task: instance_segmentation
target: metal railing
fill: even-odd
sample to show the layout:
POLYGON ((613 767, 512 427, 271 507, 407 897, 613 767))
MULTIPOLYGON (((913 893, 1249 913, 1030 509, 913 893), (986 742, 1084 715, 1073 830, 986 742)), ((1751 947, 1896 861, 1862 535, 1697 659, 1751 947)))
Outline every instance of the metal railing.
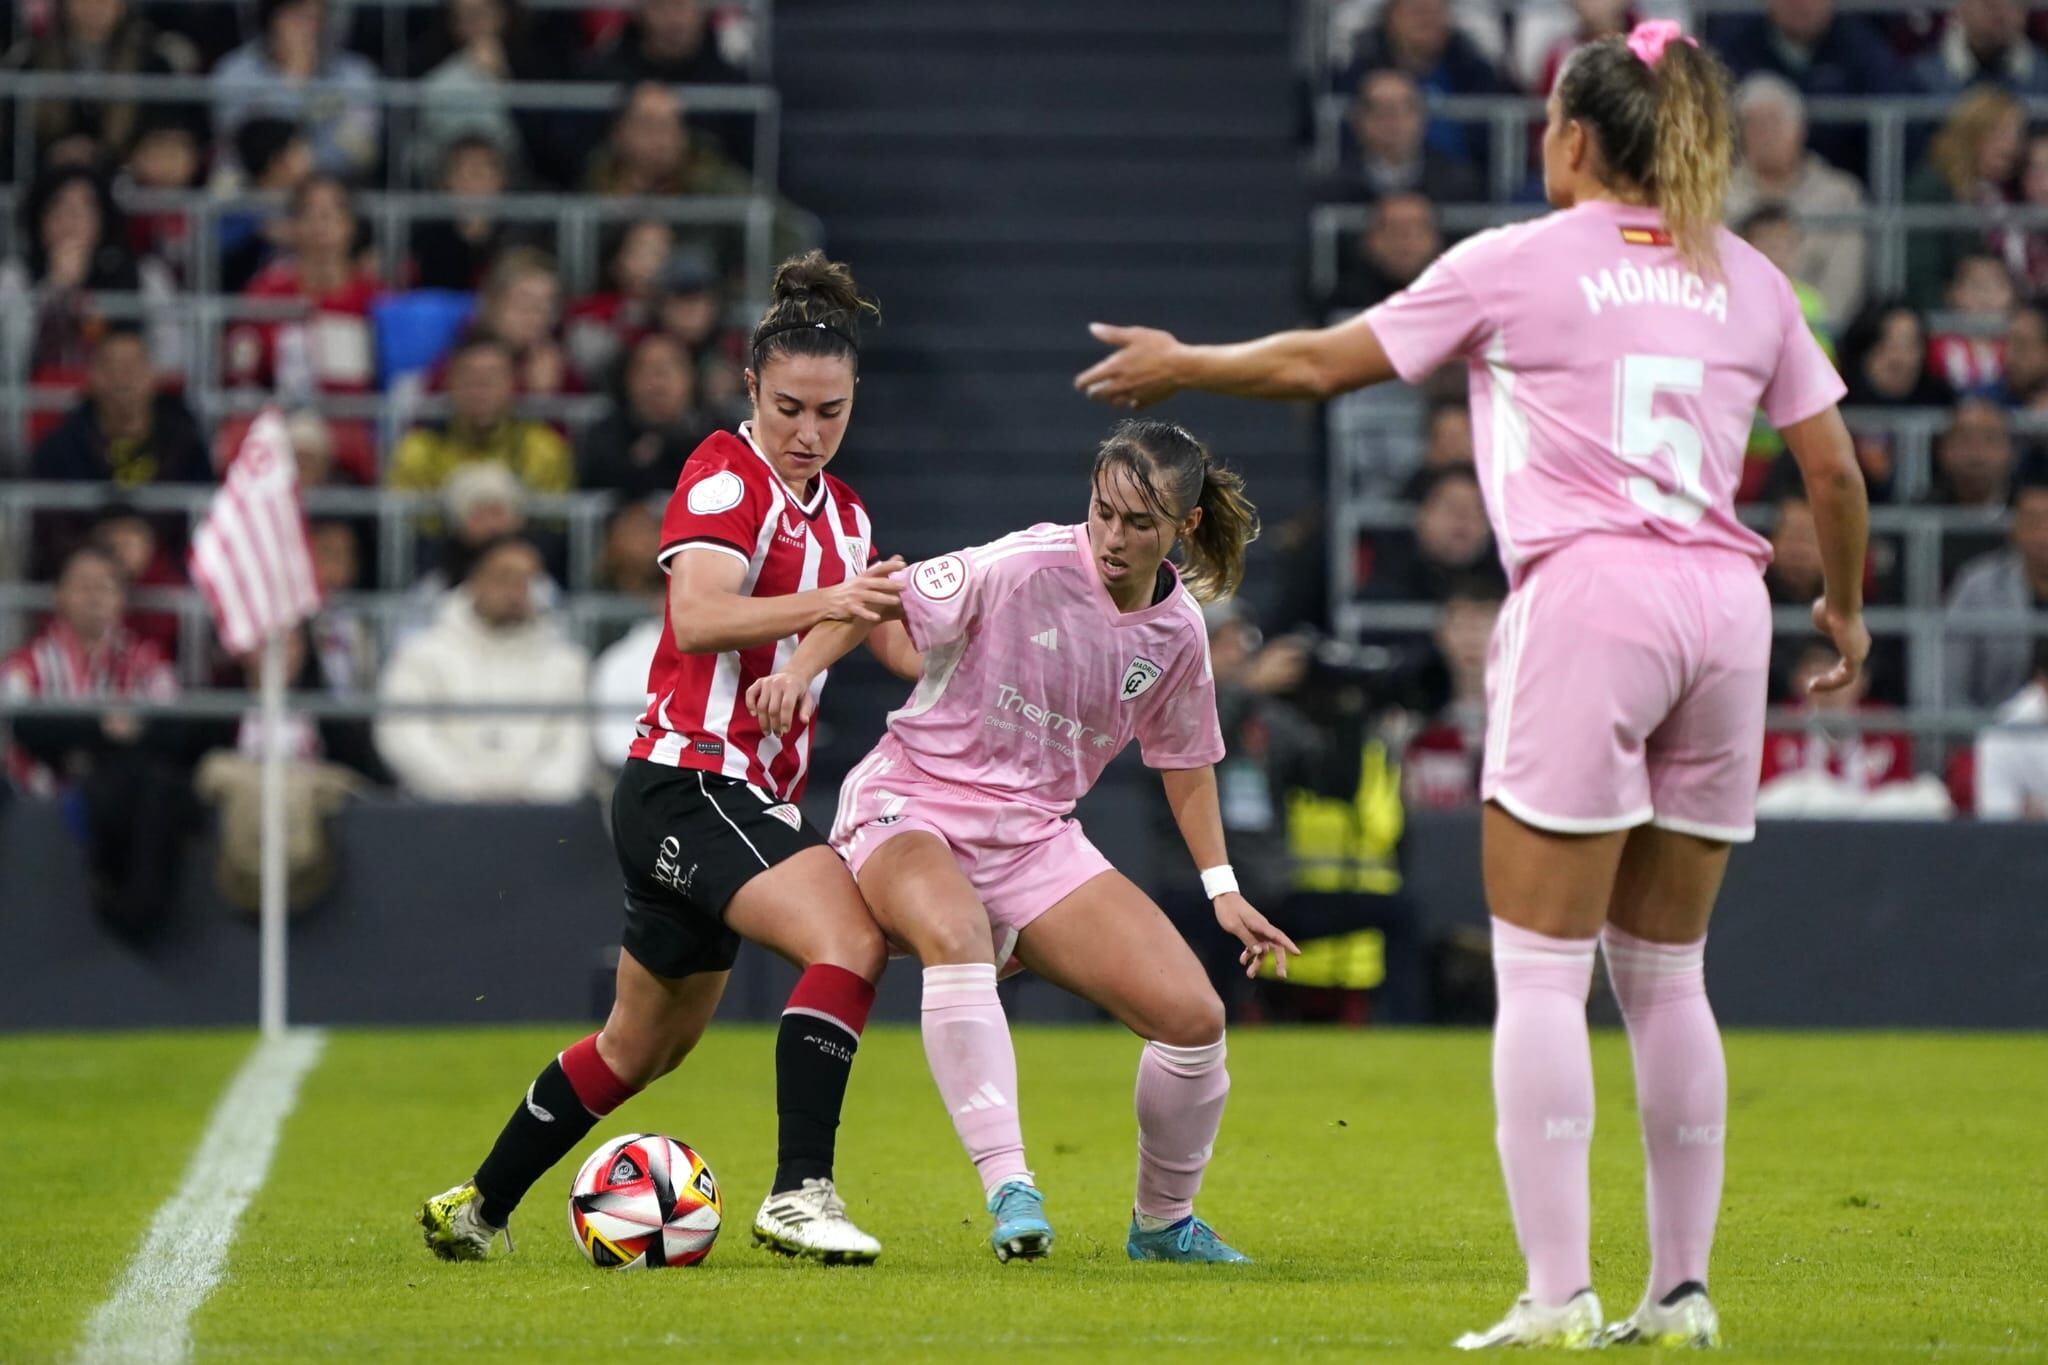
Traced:
MULTIPOLYGON (((1983 230, 1987 219, 1982 208, 1963 205, 1874 205, 1863 210, 1800 214, 1800 226, 1815 229, 1859 229, 1873 237, 1871 279, 1876 297, 1901 296, 1907 287, 1907 239, 1913 232, 1983 230)), ((1311 208, 1311 287, 1319 297, 1326 295, 1338 279, 1344 235, 1360 233, 1369 223, 1374 209, 1364 204, 1325 204, 1311 208)), ((1547 211, 1543 206, 1524 204, 1463 204, 1437 207, 1438 223, 1444 231, 1460 234, 1527 220, 1547 211)), ((2048 234, 2048 205, 2011 206, 2001 214, 2000 225, 2048 234)))
MULTIPOLYGON (((418 553, 423 523, 444 513, 439 493, 365 488, 314 487, 303 491, 308 518, 339 518, 373 525, 379 591, 338 596, 332 605, 357 611, 385 627, 392 621, 419 615, 421 603, 411 590, 419 577, 418 553)), ((0 546, 30 547, 38 512, 85 512, 116 506, 147 514, 183 518, 188 541, 215 490, 203 485, 152 485, 124 488, 98 483, 0 482, 0 546)), ((621 619, 630 603, 636 615, 645 615, 645 604, 584 591, 595 579, 606 518, 621 499, 608 491, 529 495, 523 508, 529 525, 559 533, 563 537, 569 592, 564 599, 571 624, 579 630, 621 619)), ((132 611, 167 612, 179 617, 179 676, 191 684, 204 679, 212 628, 205 597, 190 589, 140 589, 130 595, 132 611)), ((51 606, 51 585, 0 581, 0 654, 24 639, 29 615, 51 606)))
MULTIPOLYGON (((710 109, 755 110, 757 150, 752 193, 746 196, 638 197, 519 192, 478 199, 421 191, 361 191, 352 196, 353 207, 384 234, 388 272, 405 259, 399 229, 416 222, 479 216, 503 222, 559 223, 565 280, 571 287, 588 286, 598 275, 596 225, 651 217, 680 226, 733 228, 740 234, 750 299, 764 298, 773 262, 777 167, 779 96, 768 87, 694 86, 677 88, 698 94, 710 109)), ((219 227, 224 217, 273 214, 282 208, 280 197, 260 194, 219 195, 208 191, 143 191, 127 188, 117 191, 117 202, 125 212, 188 217, 192 224, 187 285, 200 294, 218 291, 219 227)), ((613 108, 618 96, 607 87, 584 84, 528 85, 508 86, 534 107, 569 110, 613 108)), ((30 121, 20 116, 24 89, 74 88, 89 79, 67 75, 17 75, 0 82, 0 96, 15 101, 17 144, 34 136, 30 121)), ((167 83, 176 90, 213 87, 209 80, 191 77, 94 77, 90 89, 107 99, 133 86, 166 99, 183 97, 161 93, 167 83)), ((0 186, 0 250, 18 255, 16 206, 25 186, 0 186)), ((404 90, 410 103, 423 102, 418 82, 386 82, 385 87, 404 90)), ((307 88, 352 89, 332 82, 312 82, 307 88)), ((17 165, 30 165, 21 146, 17 145, 17 165)), ((798 225, 806 235, 817 235, 811 223, 798 225)))
MULTIPOLYGON (((387 178, 410 173, 412 113, 424 109, 471 112, 505 110, 574 114, 607 114, 617 109, 622 94, 614 83, 508 81, 486 88, 446 88, 430 80, 383 77, 366 84, 320 77, 284 87, 273 81, 213 76, 116 73, 8 72, 0 87, 13 121, 13 151, 17 168, 35 165, 35 107, 38 101, 169 103, 211 105, 230 101, 275 99, 283 91, 300 98, 372 102, 383 115, 379 132, 387 178)), ((779 179, 780 97, 769 85, 679 85, 672 88, 688 115, 747 115, 753 120, 751 158, 756 192, 771 193, 779 179)))
MULTIPOLYGON (((1874 638, 1903 642, 1908 725, 1875 726, 1953 732, 1989 724, 1990 712, 1972 712, 1947 695, 1946 658, 1952 641, 1989 637, 2048 637, 2048 610, 2028 613, 1956 611, 1943 606, 1942 555, 1944 537, 1957 534, 1979 536, 2008 529, 2010 514, 1937 507, 1879 506, 1871 508, 1871 535, 1896 543, 1902 575, 1902 605, 1867 608, 1865 621, 1874 638)), ((1360 598, 1352 551, 1361 539, 1377 532, 1407 533, 1414 527, 1415 508, 1411 504, 1353 497, 1333 462, 1333 485, 1328 502, 1333 624, 1340 638, 1355 641, 1384 634, 1427 634, 1435 628, 1441 609, 1432 604, 1368 602, 1360 598)), ((1808 608, 1793 606, 1774 612, 1773 633, 1779 639, 1813 638, 1815 631, 1808 608)), ((1740 508, 1744 523, 1767 534, 1777 514, 1768 507, 1740 508)))
MULTIPOLYGON (((1330 13, 1341 0, 1301 0, 1300 37, 1297 48, 1303 74, 1320 85, 1335 68, 1345 64, 1329 49, 1330 13)), ((1917 0, 1834 0, 1833 7, 1836 13, 1869 16, 1905 17, 1943 8, 1917 0)), ((1711 17, 1753 15, 1763 12, 1763 0, 1684 0, 1677 8, 1689 14, 1694 27, 1711 17)), ((1493 0, 1493 8, 1512 24, 1525 9, 1555 15, 1560 7, 1555 0, 1493 0)), ((1646 17, 1666 17, 1663 10, 1653 9, 1646 17)))
MULTIPOLYGON (((1901 294, 1906 284, 1907 238, 1913 232, 1986 228, 1986 213, 1980 206, 1903 204, 1908 126, 1940 122, 1953 103, 1941 97, 1828 97, 1807 101, 1809 125, 1863 124, 1870 138, 1869 209, 1859 212, 1800 215, 1802 225, 1817 228, 1863 228, 1872 234, 1871 282, 1879 294, 1901 294)), ((1516 202, 1530 182, 1530 138, 1544 120, 1542 101, 1513 96, 1437 98, 1428 104, 1431 117, 1482 127, 1487 131, 1489 205, 1462 205, 1440 211, 1445 227, 1466 231, 1517 221, 1545 211, 1542 205, 1516 202)), ((1333 238, 1346 225, 1363 226, 1370 211, 1360 206, 1325 206, 1312 210, 1311 226, 1316 240, 1311 264, 1321 293, 1332 279, 1333 238)), ((1323 174, 1337 169, 1342 127, 1351 102, 1343 95, 1329 95, 1318 100, 1312 167, 1323 174)), ((2002 213, 2000 224, 2048 231, 2048 206, 2016 206, 2002 213)), ((2048 119, 2048 97, 2027 100, 2031 119, 2048 119)))
MULTIPOLYGON (((358 208, 394 249, 382 253, 388 278, 406 255, 401 249, 418 223, 479 213, 504 222, 553 223, 566 283, 572 291, 596 278, 600 239, 606 225, 653 218, 679 227, 733 230, 743 243, 747 295, 731 304, 733 316, 750 315, 762 307, 773 266, 777 202, 763 195, 690 199, 569 197, 519 193, 483 200, 448 195, 405 192, 368 192, 355 197, 358 208)), ((96 316, 169 328, 179 335, 184 390, 204 419, 256 408, 278 396, 266 393, 254 398, 229 388, 221 372, 221 334, 230 322, 289 322, 311 317, 312 307, 303 301, 250 299, 211 292, 223 219, 277 208, 274 198, 157 192, 127 196, 124 203, 140 212, 189 214, 193 260, 201 276, 194 290, 162 296, 94 292, 87 305, 96 316)), ((26 462, 29 414, 64 400, 26 388, 31 340, 42 300, 30 299, 30 306, 0 320, 0 444, 26 462)), ((362 415, 377 420, 386 446, 416 414, 405 405, 373 401, 362 415)), ((288 400, 337 415, 345 405, 313 394, 291 394, 288 400)), ((11 219, 11 191, 0 187, 0 213, 11 219)), ((820 230, 812 219, 799 229, 815 238, 820 230)))
MULTIPOLYGON (((383 64, 386 70, 401 70, 410 67, 410 47, 407 34, 408 10, 441 9, 446 0, 347 0, 350 14, 368 10, 378 11, 383 64)), ((748 28, 744 45, 749 59, 745 64, 752 75, 765 80, 772 71, 772 47, 774 0, 721 0, 720 10, 743 10, 748 28)), ((155 0, 151 8, 184 7, 199 9, 230 7, 246 15, 254 8, 245 0, 155 0)), ((592 9, 591 0, 526 0, 523 7, 530 11, 563 11, 581 13, 592 9)))

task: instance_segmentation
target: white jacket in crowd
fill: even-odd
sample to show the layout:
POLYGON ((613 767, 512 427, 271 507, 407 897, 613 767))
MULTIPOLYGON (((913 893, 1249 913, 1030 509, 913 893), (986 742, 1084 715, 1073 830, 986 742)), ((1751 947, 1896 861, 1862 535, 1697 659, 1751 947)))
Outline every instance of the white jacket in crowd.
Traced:
POLYGON ((601 770, 616 773, 626 762, 637 731, 638 716, 644 712, 652 696, 646 691, 652 664, 666 621, 658 614, 635 625, 633 629, 599 654, 592 672, 590 696, 593 704, 615 708, 594 718, 591 733, 594 755, 601 770))
MULTIPOLYGON (((586 792, 592 754, 588 722, 581 715, 388 716, 379 717, 374 730, 378 749, 404 789, 417 796, 444 801, 566 802, 586 792)), ((466 590, 449 593, 433 626, 408 640, 391 660, 379 684, 381 701, 515 702, 539 700, 582 704, 587 692, 589 656, 543 615, 514 626, 491 628, 478 616, 466 590)))
POLYGON ((1998 710, 1996 723, 1979 732, 1975 746, 1976 814, 1984 820, 2048 819, 2048 729, 2028 728, 2048 725, 2048 682, 2038 679, 2024 687, 1998 710))

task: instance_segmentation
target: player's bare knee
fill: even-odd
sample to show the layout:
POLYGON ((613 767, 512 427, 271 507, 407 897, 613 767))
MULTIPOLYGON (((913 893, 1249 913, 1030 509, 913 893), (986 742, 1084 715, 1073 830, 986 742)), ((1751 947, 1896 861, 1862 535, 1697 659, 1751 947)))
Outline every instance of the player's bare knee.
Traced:
POLYGON ((1147 1033, 1148 1040, 1174 1047, 1194 1048, 1208 1046, 1223 1037, 1226 1019, 1223 1003, 1212 989, 1204 990, 1176 1003, 1173 1007, 1159 1016, 1147 1033))
POLYGON ((821 938, 807 955, 806 966, 828 964, 853 972, 872 982, 878 979, 886 965, 887 945, 879 928, 863 915, 859 923, 850 923, 821 938))
POLYGON ((635 1088, 642 1088, 674 1068, 681 1060, 680 1055, 671 1059, 672 1043, 645 1029, 620 1025, 615 1019, 607 1023, 598 1038, 598 1054, 605 1064, 620 1081, 635 1088))
POLYGON ((922 965, 927 966, 993 962, 993 941, 986 920, 959 916, 939 918, 908 928, 909 943, 922 965))

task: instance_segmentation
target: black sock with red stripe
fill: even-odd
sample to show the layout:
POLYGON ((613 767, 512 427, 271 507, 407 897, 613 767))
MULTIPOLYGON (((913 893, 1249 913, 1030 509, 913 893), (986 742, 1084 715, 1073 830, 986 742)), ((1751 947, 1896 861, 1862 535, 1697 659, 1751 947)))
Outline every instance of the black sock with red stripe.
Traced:
POLYGON ((852 1062, 875 995, 874 985, 846 968, 820 963, 807 969, 796 985, 782 1015, 776 1048, 777 1096, 779 1119, 778 1162, 772 1193, 797 1189, 805 1179, 832 1177, 838 1125, 852 1062))
POLYGON ((530 1187, 583 1140, 598 1121, 638 1091, 620 1079, 599 1054, 594 1033, 563 1052, 537 1076, 473 1178, 482 1196, 481 1211, 487 1222, 502 1227, 530 1187))

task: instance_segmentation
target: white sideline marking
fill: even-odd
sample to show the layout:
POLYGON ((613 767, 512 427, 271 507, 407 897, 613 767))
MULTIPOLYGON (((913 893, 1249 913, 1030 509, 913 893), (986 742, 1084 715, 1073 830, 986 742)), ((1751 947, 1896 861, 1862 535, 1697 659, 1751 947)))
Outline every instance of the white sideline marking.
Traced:
POLYGON ((259 1042, 221 1096, 176 1192, 160 1207, 118 1286, 89 1321, 75 1359, 85 1365, 113 1362, 182 1362, 191 1354, 190 1317, 216 1287, 239 1217, 266 1179, 282 1125, 295 1105, 300 1083, 316 1062, 326 1039, 319 1030, 296 1030, 259 1042))

